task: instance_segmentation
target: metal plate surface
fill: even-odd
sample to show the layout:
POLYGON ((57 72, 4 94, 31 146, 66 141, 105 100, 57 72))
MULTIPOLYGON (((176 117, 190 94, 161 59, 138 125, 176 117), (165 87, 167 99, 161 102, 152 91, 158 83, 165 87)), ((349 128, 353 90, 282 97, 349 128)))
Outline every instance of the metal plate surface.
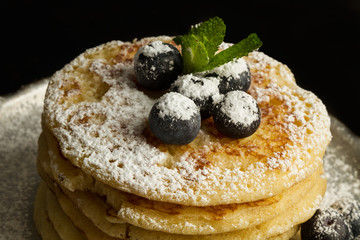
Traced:
MULTIPOLYGON (((0 97, 0 211, 0 239, 20 239, 29 240, 40 239, 34 227, 32 218, 33 212, 33 204, 37 187, 40 181, 40 178, 37 173, 35 164, 37 152, 37 139, 41 131, 40 122, 40 118, 43 106, 43 100, 48 80, 44 79, 31 85, 27 86, 17 93, 10 96, 0 97)), ((331 117, 332 125, 331 130, 334 138, 328 147, 324 160, 325 169, 328 180, 328 189, 324 199, 322 207, 326 207, 333 202, 342 197, 351 197, 360 200, 360 138, 351 133, 348 128, 334 117, 331 117)))

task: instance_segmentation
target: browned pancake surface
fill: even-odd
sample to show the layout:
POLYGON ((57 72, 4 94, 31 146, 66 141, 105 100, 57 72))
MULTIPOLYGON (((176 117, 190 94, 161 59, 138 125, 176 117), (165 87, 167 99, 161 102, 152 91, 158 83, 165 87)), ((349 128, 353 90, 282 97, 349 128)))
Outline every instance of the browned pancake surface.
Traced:
POLYGON ((147 125, 147 117, 158 93, 152 93, 138 88, 133 70, 133 57, 139 47, 157 39, 171 43, 170 37, 147 38, 133 43, 111 42, 86 51, 53 76, 46 93, 44 117, 46 125, 58 141, 62 154, 76 166, 100 181, 117 189, 141 196, 152 200, 170 202, 185 205, 203 206, 238 203, 254 201, 276 195, 309 176, 320 167, 325 149, 331 138, 329 129, 330 121, 324 106, 315 95, 298 87, 290 70, 284 65, 260 52, 253 52, 246 59, 252 72, 252 84, 249 92, 257 101, 261 110, 262 118, 261 124, 257 132, 248 138, 237 140, 230 139, 220 134, 216 129, 211 118, 202 122, 202 127, 198 136, 192 143, 182 146, 167 145, 162 143, 153 136, 147 125))

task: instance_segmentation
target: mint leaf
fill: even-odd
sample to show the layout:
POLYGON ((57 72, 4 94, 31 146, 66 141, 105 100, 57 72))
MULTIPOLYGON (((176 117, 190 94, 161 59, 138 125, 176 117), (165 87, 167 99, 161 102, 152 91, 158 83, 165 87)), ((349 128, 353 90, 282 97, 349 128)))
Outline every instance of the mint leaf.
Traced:
POLYGON ((225 34, 226 27, 222 19, 215 17, 196 25, 191 28, 188 34, 179 36, 174 39, 175 43, 180 44, 182 48, 183 63, 184 67, 183 73, 187 73, 196 72, 203 70, 218 49, 218 47, 222 42, 224 38, 225 34))
POLYGON ((208 53, 204 44, 204 43, 198 40, 195 35, 189 34, 188 35, 180 36, 174 39, 174 40, 177 44, 181 44, 182 49, 183 65, 183 71, 184 73, 188 73, 200 71, 208 64, 209 60, 208 53))
POLYGON ((218 46, 222 43, 225 36, 226 27, 223 21, 223 20, 218 17, 216 17, 209 19, 209 20, 196 25, 191 28, 189 34, 195 35, 195 37, 205 45, 209 57, 212 57, 218 49, 218 46))
POLYGON ((215 54, 218 49, 219 45, 223 42, 225 34, 226 27, 222 19, 215 17, 206 21, 191 27, 191 28, 188 34, 177 36, 174 40, 176 44, 181 45, 183 60, 183 65, 184 67, 183 72, 184 74, 209 70, 222 65, 236 58, 239 58, 248 55, 249 52, 259 48, 263 43, 255 33, 250 34, 249 36, 236 44, 221 52, 215 55, 215 54))
POLYGON ((212 58, 210 59, 209 63, 205 66, 203 70, 210 70, 214 68, 222 65, 228 62, 233 60, 235 58, 239 58, 245 56, 247 56, 250 52, 255 50, 261 47, 262 46, 262 42, 258 36, 254 33, 253 33, 248 36, 248 37, 233 45, 227 49, 217 54, 212 58))

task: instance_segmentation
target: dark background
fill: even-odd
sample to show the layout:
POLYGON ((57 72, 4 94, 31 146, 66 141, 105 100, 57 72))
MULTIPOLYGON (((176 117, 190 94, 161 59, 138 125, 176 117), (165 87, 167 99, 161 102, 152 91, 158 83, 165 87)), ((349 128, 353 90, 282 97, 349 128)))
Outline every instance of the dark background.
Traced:
POLYGON ((218 16, 223 19, 227 27, 225 41, 236 42, 253 32, 257 33, 264 42, 261 50, 276 59, 288 65, 293 72, 300 86, 313 92, 321 98, 327 107, 329 112, 343 122, 356 134, 360 136, 360 95, 359 91, 360 47, 360 0, 318 1, 238 1, 227 2, 214 0, 203 4, 194 1, 191 3, 170 1, 161 3, 134 1, 36 1, 6 1, 1 4, 1 26, 2 52, 0 95, 5 95, 16 91, 22 86, 51 75, 86 49, 111 40, 121 40, 125 41, 148 36, 185 34, 190 26, 211 17, 218 16))

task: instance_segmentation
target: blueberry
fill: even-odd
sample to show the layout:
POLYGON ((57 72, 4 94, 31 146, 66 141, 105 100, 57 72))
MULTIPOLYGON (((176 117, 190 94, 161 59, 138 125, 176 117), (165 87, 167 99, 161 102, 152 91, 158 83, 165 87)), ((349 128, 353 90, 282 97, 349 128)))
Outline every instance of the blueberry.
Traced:
POLYGON ((171 92, 164 95, 158 99, 152 108, 149 115, 149 124, 150 128, 156 137, 166 144, 184 145, 189 143, 194 140, 200 130, 201 122, 200 110, 192 100, 178 93, 171 92))
POLYGON ((183 68, 183 64, 181 55, 177 48, 172 45, 158 41, 154 41, 148 45, 141 47, 136 54, 134 58, 134 69, 137 80, 140 85, 147 89, 154 90, 163 90, 169 88, 171 84, 182 72, 183 68))
POLYGON ((334 204, 330 206, 335 209, 341 213, 348 222, 350 224, 354 237, 360 236, 360 202, 354 199, 343 199, 334 203, 334 204))
POLYGON ((219 132, 220 132, 226 136, 234 139, 243 138, 247 137, 251 135, 257 130, 260 125, 261 119, 261 113, 256 101, 252 96, 242 91, 236 90, 238 91, 232 91, 227 93, 219 103, 215 106, 213 113, 213 117, 215 125, 219 132))
POLYGON ((309 220, 302 224, 301 229, 301 240, 312 240, 314 239, 319 240, 349 240, 353 239, 353 234, 352 236, 351 230, 346 220, 344 219, 343 215, 336 210, 332 208, 328 208, 323 210, 317 210, 313 216, 309 220))
POLYGON ((218 86, 220 81, 216 78, 210 78, 212 77, 207 78, 199 76, 196 76, 192 74, 188 74, 179 77, 172 85, 170 89, 172 91, 177 92, 193 100, 200 109, 201 114, 201 118, 204 119, 208 118, 212 115, 213 107, 217 101, 221 99, 221 96, 219 92, 218 86))
POLYGON ((204 73, 204 77, 216 77, 220 79, 219 90, 221 94, 225 94, 228 92, 236 90, 246 91, 249 89, 251 82, 251 75, 250 70, 246 62, 243 58, 239 58, 229 62, 219 67, 213 69, 204 73))

